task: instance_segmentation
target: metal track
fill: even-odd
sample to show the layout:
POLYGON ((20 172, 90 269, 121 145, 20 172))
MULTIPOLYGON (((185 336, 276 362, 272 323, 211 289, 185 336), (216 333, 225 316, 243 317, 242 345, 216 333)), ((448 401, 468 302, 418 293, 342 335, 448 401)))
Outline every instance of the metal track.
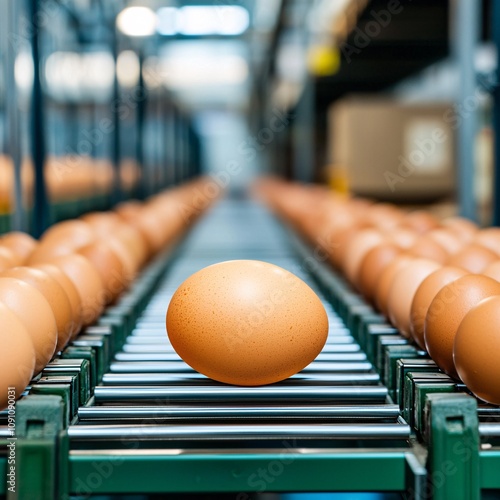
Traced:
POLYGON ((141 441, 167 444, 172 441, 193 440, 202 446, 208 446, 216 440, 233 441, 249 440, 257 449, 261 442, 286 437, 320 440, 326 445, 333 440, 375 439, 402 442, 410 437, 410 427, 399 420, 398 406, 388 403, 386 388, 349 330, 327 301, 322 296, 312 276, 295 253, 285 232, 266 211, 251 202, 226 202, 217 205, 194 230, 120 351, 116 355, 100 386, 95 388, 93 403, 78 410, 79 424, 71 427, 68 433, 75 449, 79 444, 117 447, 119 441, 139 434, 141 441), (262 260, 276 264, 293 272, 315 289, 325 305, 330 325, 327 343, 318 358, 298 374, 282 382, 264 387, 236 387, 217 383, 196 372, 182 361, 169 343, 165 328, 165 313, 172 294, 183 280, 201 268, 220 261, 243 258, 262 260))

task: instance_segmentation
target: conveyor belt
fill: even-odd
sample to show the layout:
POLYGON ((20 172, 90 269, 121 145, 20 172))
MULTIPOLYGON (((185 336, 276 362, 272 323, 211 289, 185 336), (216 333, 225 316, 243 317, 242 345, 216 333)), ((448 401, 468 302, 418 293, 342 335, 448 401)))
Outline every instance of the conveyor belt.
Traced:
MULTIPOLYGON (((249 201, 224 201, 215 206, 194 228, 173 256, 165 254, 144 271, 129 293, 49 365, 29 389, 30 395, 19 402, 20 456, 19 469, 31 475, 33 444, 45 443, 59 465, 24 485, 48 485, 45 498, 53 498, 54 485, 64 478, 61 490, 84 494, 233 492, 232 498, 247 498, 243 491, 406 491, 408 498, 429 498, 427 478, 441 477, 441 463, 448 463, 458 472, 445 481, 447 486, 432 490, 434 499, 478 500, 479 489, 500 488, 500 409, 480 404, 463 392, 467 389, 444 375, 426 354, 411 345, 324 262, 320 262, 303 242, 283 227, 263 208, 249 201), (186 277, 208 265, 230 259, 259 259, 289 269, 315 289, 327 310, 330 326, 327 343, 319 357, 299 373, 282 382, 264 387, 235 387, 212 381, 186 365, 173 350, 165 331, 165 314, 172 294, 186 277), (62 418, 61 397, 64 402, 65 430, 54 439, 54 418, 62 418), (46 441, 38 440, 42 428, 46 441), (27 429, 31 419, 36 427, 27 429)), ((0 441, 6 444, 10 429, 0 424, 0 441)), ((0 474, 6 471, 6 461, 0 457, 0 474)), ((6 412, 0 412, 0 423, 6 424, 6 412)), ((45 467, 45 454, 37 461, 45 467)))
POLYGON ((87 448, 91 442, 113 446, 125 436, 133 436, 138 432, 132 423, 141 420, 140 439, 167 447, 180 440, 196 441, 198 447, 212 446, 215 441, 250 441, 256 447, 266 446, 266 441, 292 437, 301 440, 321 440, 323 446, 331 446, 332 441, 357 440, 384 440, 401 446, 410 436, 410 427, 399 420, 398 408, 387 400, 388 391, 348 329, 321 294, 312 276, 302 268, 300 258, 294 251, 286 232, 263 208, 250 202, 224 201, 215 207, 193 230, 120 351, 115 355, 109 373, 104 374, 102 385, 95 388, 93 404, 78 409, 79 422, 68 430, 69 438, 76 448, 82 441, 87 448), (165 329, 165 313, 172 294, 183 280, 206 265, 230 259, 258 259, 273 263, 292 271, 314 288, 323 300, 330 322, 329 336, 324 349, 317 359, 300 373, 283 382, 263 387, 234 387, 215 382, 197 373, 184 363, 169 344, 165 329))

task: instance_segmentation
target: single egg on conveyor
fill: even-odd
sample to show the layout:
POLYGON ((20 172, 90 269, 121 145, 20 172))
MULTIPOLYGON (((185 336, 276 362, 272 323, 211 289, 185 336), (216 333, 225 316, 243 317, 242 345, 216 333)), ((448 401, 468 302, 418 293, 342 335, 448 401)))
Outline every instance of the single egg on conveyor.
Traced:
POLYGON ((313 290, 297 276, 282 268, 265 262, 249 260, 234 260, 211 265, 195 273, 182 283, 174 294, 167 310, 166 321, 168 336, 174 349, 187 364, 199 372, 215 380, 233 385, 252 386, 269 384, 283 380, 297 373, 311 363, 321 351, 326 342, 328 333, 328 318, 322 302, 313 290))

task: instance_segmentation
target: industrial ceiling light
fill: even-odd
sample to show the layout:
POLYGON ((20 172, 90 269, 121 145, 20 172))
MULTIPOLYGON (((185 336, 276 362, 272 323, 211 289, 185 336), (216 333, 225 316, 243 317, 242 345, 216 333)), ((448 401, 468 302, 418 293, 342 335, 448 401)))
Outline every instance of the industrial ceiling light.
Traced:
POLYGON ((155 34, 158 22, 155 12, 148 7, 133 6, 132 7, 128 7, 121 11, 117 17, 116 26, 124 35, 135 37, 143 37, 155 34))
POLYGON ((186 6, 179 8, 170 7, 160 8, 157 13, 158 19, 157 31, 163 35, 174 35, 179 34, 189 36, 199 36, 214 35, 233 36, 242 34, 247 30, 250 24, 250 18, 248 10, 238 5, 195 5, 193 6, 186 6))

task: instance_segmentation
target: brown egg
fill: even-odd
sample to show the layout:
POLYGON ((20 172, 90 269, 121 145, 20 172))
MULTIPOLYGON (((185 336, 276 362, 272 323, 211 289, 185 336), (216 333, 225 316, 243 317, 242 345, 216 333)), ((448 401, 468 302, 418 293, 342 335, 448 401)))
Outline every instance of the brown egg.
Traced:
POLYGON ((37 248, 31 255, 27 263, 31 265, 48 262, 59 256, 64 256, 73 253, 79 248, 91 243, 96 240, 97 236, 91 225, 81 220, 70 220, 55 224, 44 233, 37 248))
POLYGON ((367 252, 380 243, 384 241, 384 238, 379 231, 372 229, 365 229, 354 234, 346 243, 346 250, 344 258, 343 267, 344 272, 349 281, 355 286, 357 286, 356 279, 362 261, 367 252))
POLYGON ((169 304, 166 320, 167 330, 171 344, 182 359, 196 370, 217 381, 238 385, 249 386, 269 384, 283 380, 300 371, 315 359, 325 344, 328 332, 328 319, 322 303, 312 289, 290 272, 268 263, 256 261, 236 260, 213 265, 196 272, 180 285, 169 304))
POLYGON ((38 244, 38 242, 32 237, 26 233, 14 231, 6 234, 0 240, 0 245, 8 248, 14 252, 17 258, 16 260, 21 264, 25 263, 38 244))
POLYGON ((407 214, 404 219, 402 223, 405 227, 410 228, 421 234, 426 232, 439 226, 439 221, 433 215, 426 211, 422 210, 417 210, 407 214))
POLYGON ((500 283, 488 277, 474 274, 468 274, 448 284, 439 291, 430 304, 424 325, 424 336, 426 348, 433 359, 443 371, 453 377, 458 378, 453 361, 453 346, 456 333, 461 322, 465 315, 482 300, 488 297, 500 294, 500 283))
POLYGON ((477 244, 469 244, 457 253, 451 256, 447 263, 448 266, 457 267, 461 268, 471 273, 480 273, 490 264, 497 260, 498 260, 498 255, 494 252, 484 247, 477 244))
POLYGON ((20 259, 14 253, 9 247, 5 247, 0 244, 0 266, 4 269, 8 269, 8 268, 16 266, 20 259))
POLYGON ((470 241, 478 230, 478 226, 473 222, 467 219, 462 217, 455 216, 446 218, 441 221, 442 226, 451 230, 463 241, 466 242, 470 241))
POLYGON ((378 203, 370 206, 365 215, 365 220, 371 225, 381 230, 386 231, 393 229, 401 223, 405 215, 405 214, 394 205, 386 203, 378 203))
POLYGON ((494 227, 489 228, 483 229, 475 233, 474 238, 474 243, 475 243, 489 249, 490 250, 500 256, 500 228, 494 227))
POLYGON ((19 318, 4 304, 0 301, 0 342, 3 347, 0 351, 0 410, 7 408, 10 399, 9 388, 14 388, 13 395, 13 399, 18 399, 29 383, 34 373, 35 365, 35 349, 31 338, 26 328, 19 318))
POLYGON ((431 239, 440 245, 450 255, 457 253, 464 245, 463 241, 450 230, 442 229, 436 229, 429 231, 426 235, 427 238, 431 239))
POLYGON ((25 327, 32 340, 36 353, 35 374, 41 371, 51 359, 54 354, 57 342, 57 327, 54 315, 49 303, 42 294, 34 287, 20 280, 6 277, 0 277, 0 301, 6 306, 18 317, 25 327))
POLYGON ((374 295, 378 281, 383 271, 403 251, 396 245, 388 242, 384 242, 379 244, 367 252, 361 263, 356 280, 359 285, 359 289, 368 300, 373 301, 374 295))
POLYGON ((152 251, 155 254, 160 251, 165 244, 165 235, 163 231, 158 228, 158 214, 153 211, 148 209, 145 209, 137 216, 135 225, 144 237, 152 251))
POLYGON ((119 239, 126 248, 135 262, 135 267, 136 271, 141 268, 141 266, 145 264, 152 254, 150 249, 146 241, 138 229, 132 226, 128 226, 123 223, 115 232, 114 236, 119 239))
POLYGON ((0 277, 7 277, 19 279, 34 287, 41 292, 50 305, 56 321, 58 336, 56 348, 56 353, 64 348, 69 340, 71 334, 74 327, 73 323, 72 310, 68 295, 58 282, 48 274, 39 269, 27 267, 15 267, 3 272, 0 277))
POLYGON ((334 232, 332 234, 329 238, 332 243, 329 252, 331 262, 338 268, 341 268, 347 257, 347 247, 350 239, 363 229, 366 229, 366 226, 355 225, 341 228, 334 232))
POLYGON ((114 208, 115 213, 124 220, 128 222, 132 222, 136 217, 138 213, 142 210, 143 204, 136 200, 128 200, 128 201, 120 203, 114 208))
POLYGON ((500 282, 500 260, 498 260, 488 265, 481 273, 481 274, 492 278, 500 282))
POLYGON ((468 273, 461 268, 445 266, 435 271, 425 278, 420 285, 415 293, 411 307, 410 324, 410 331, 411 335, 415 341, 421 348, 425 349, 424 330, 424 324, 430 304, 439 291, 445 286, 468 273))
POLYGON ((387 234, 393 242, 397 245, 402 248, 407 249, 411 248, 418 238, 419 234, 412 230, 408 229, 400 228, 395 228, 391 232, 387 234))
POLYGON ((87 223, 91 225, 94 230, 97 234, 104 235, 108 235, 112 233, 117 226, 123 223, 123 219, 119 217, 117 213, 111 212, 91 212, 81 216, 80 219, 87 223))
POLYGON ((43 264, 61 256, 73 254, 75 250, 73 243, 62 242, 59 244, 46 244, 40 243, 37 247, 32 253, 25 264, 30 266, 34 266, 39 264, 43 264))
POLYGON ((105 289, 98 272, 88 259, 78 254, 71 254, 53 260, 51 263, 57 266, 70 278, 78 292, 81 300, 82 308, 82 325, 85 326, 92 324, 101 314, 105 305, 105 289))
POLYGON ((72 312, 72 327, 70 335, 72 340, 80 331, 82 324, 82 304, 80 296, 75 286, 68 276, 58 267, 52 264, 40 264, 32 267, 35 269, 39 269, 49 275, 59 283, 66 293, 70 303, 72 312))
POLYGON ((410 337, 410 322, 411 308, 414 296, 418 288, 424 279, 439 268, 439 264, 433 261, 425 259, 415 259, 406 266, 395 273, 394 278, 390 287, 387 302, 388 315, 392 324, 397 327, 401 334, 408 338, 410 337))
POLYGON ((144 208, 144 205, 137 202, 132 201, 118 205, 115 210, 118 215, 131 226, 140 232, 142 239, 147 243, 148 249, 148 253, 153 254, 157 252, 163 245, 163 238, 158 228, 157 216, 144 208))
POLYGON ((407 254, 401 254, 395 258, 393 262, 386 267, 380 274, 376 287, 374 296, 376 305, 379 311, 387 317, 388 313, 387 304, 391 285, 395 275, 398 271, 408 265, 415 258, 407 254))
POLYGON ((500 405, 500 385, 498 381, 500 377, 500 364, 497 359, 500 351, 500 337, 498 327, 500 323, 500 296, 492 296, 481 301, 466 314, 459 325, 454 342, 453 355, 456 370, 460 378, 477 397, 491 404, 500 405))
POLYGON ((71 243, 75 249, 95 241, 96 237, 95 232, 91 225, 81 220, 69 220, 55 224, 48 229, 42 236, 40 243, 47 244, 71 243))
POLYGON ((431 238, 426 235, 420 237, 409 250, 409 253, 414 256, 420 258, 428 259, 442 264, 446 262, 449 258, 449 254, 441 245, 431 238))
POLYGON ((108 304, 115 301, 128 284, 124 275, 124 266, 110 244, 106 241, 98 241, 80 248, 77 252, 84 256, 94 265, 100 276, 106 292, 106 303, 108 304))

